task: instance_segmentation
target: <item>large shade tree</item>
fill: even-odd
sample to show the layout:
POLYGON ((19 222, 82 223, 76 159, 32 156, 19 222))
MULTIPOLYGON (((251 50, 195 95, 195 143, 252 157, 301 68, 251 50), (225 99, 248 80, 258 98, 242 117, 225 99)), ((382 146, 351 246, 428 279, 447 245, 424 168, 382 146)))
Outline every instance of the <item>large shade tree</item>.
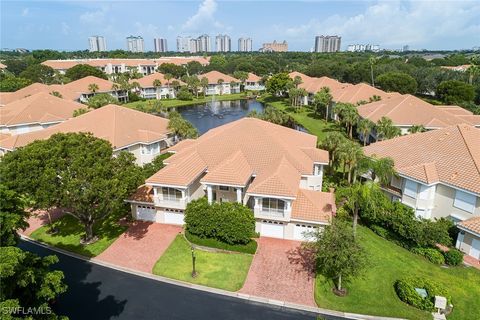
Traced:
POLYGON ((92 66, 85 64, 79 64, 69 69, 65 72, 65 76, 69 79, 73 81, 76 80, 89 76, 93 76, 104 79, 108 79, 106 74, 100 70, 92 66))

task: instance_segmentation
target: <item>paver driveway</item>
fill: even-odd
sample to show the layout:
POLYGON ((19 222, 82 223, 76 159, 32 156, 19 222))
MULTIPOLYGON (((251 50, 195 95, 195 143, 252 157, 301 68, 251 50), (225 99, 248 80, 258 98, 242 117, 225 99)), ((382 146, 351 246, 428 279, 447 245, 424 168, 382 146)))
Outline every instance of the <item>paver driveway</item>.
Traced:
POLYGON ((316 306, 314 299, 314 279, 312 254, 300 248, 301 242, 262 237, 258 239, 258 247, 244 285, 240 292, 261 297, 312 306, 316 306))
POLYGON ((182 227, 178 226, 140 221, 135 221, 118 239, 103 252, 94 259, 100 260, 124 267, 140 271, 151 273, 154 265, 158 259, 165 251, 181 230, 182 232, 182 227))

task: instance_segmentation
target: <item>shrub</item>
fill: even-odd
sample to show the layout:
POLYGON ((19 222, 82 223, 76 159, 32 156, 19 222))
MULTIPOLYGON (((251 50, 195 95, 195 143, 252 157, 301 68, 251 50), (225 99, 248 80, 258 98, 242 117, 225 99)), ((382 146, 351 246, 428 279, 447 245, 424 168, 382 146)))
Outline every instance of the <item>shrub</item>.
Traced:
POLYGON ((191 201, 187 206, 185 212, 185 225, 186 230, 192 234, 202 238, 216 238, 215 227, 215 222, 213 216, 209 214, 210 210, 210 206, 208 203, 207 199, 204 197, 197 200, 191 201))
POLYGON ((403 279, 397 280, 394 285, 395 290, 398 296, 402 301, 406 303, 422 310, 429 311, 435 311, 434 302, 435 296, 443 296, 447 298, 447 303, 451 303, 451 298, 449 297, 446 289, 438 283, 428 280, 416 277, 408 277, 403 279), (427 296, 428 297, 424 298, 418 294, 415 288, 424 288, 427 292, 427 296))
POLYGON ((257 247, 257 242, 253 240, 243 245, 234 245, 228 244, 213 238, 203 238, 196 236, 188 232, 185 232, 185 237, 192 243, 198 245, 225 250, 238 252, 250 254, 255 254, 257 247))
POLYGON ((189 92, 187 88, 183 87, 178 91, 178 92, 176 96, 179 100, 193 100, 193 96, 192 93, 189 92))
POLYGON ((375 232, 375 233, 383 238, 387 238, 389 233, 386 229, 378 225, 373 225, 369 227, 375 232))
POLYGON ((450 249, 449 251, 445 252, 444 253, 445 262, 449 265, 456 266, 462 263, 463 261, 463 253, 457 249, 450 249))
POLYGON ((426 259, 435 264, 439 264, 440 265, 445 263, 445 259, 441 252, 439 250, 432 248, 426 248, 416 247, 418 248, 413 248, 411 251, 416 254, 424 256, 426 259))

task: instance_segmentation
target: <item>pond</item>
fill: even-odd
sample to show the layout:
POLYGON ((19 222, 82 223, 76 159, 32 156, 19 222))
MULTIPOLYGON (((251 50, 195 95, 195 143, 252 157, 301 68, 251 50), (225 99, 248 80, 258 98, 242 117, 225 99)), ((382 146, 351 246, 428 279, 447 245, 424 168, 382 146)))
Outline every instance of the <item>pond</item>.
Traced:
MULTIPOLYGON (((260 113, 264 110, 265 106, 263 103, 262 103, 252 99, 248 100, 220 101, 211 100, 211 102, 175 108, 182 116, 196 127, 200 135, 211 129, 237 120, 247 116, 249 112, 254 111, 260 113)), ((294 125, 294 128, 300 131, 307 132, 306 129, 299 125, 294 125)))

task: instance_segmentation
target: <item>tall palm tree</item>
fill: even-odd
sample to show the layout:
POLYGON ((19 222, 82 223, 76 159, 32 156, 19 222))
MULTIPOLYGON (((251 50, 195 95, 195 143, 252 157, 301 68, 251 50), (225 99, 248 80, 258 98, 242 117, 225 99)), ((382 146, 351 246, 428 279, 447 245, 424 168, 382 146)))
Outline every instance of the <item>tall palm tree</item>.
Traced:
POLYGON ((164 77, 167 82, 167 87, 170 88, 170 80, 173 79, 173 75, 169 73, 168 73, 164 75, 164 77))
POLYGON ((355 142, 350 140, 346 140, 340 147, 340 153, 344 166, 344 176, 347 175, 347 181, 350 185, 354 177, 356 178, 357 167, 364 157, 363 151, 360 145, 355 142))
POLYGON ((367 142, 368 139, 375 125, 371 120, 367 119, 362 119, 358 122, 357 127, 357 133, 361 135, 363 140, 363 146, 366 146, 367 142))
POLYGON ((377 121, 375 128, 377 136, 377 140, 378 140, 382 141, 386 139, 390 139, 395 137, 401 135, 401 131, 398 127, 394 126, 393 122, 390 118, 384 117, 383 117, 377 121))
POLYGON ((377 61, 377 58, 373 56, 371 56, 370 58, 369 56, 368 62, 370 66, 371 76, 371 82, 373 87, 375 86, 374 79, 374 70, 373 68, 377 61))
POLYGON ((206 93, 206 91, 209 83, 208 78, 204 77, 203 76, 200 80, 200 84, 202 88, 204 96, 206 93))
POLYGON ((315 109, 317 113, 321 111, 319 110, 324 110, 325 114, 325 120, 328 121, 329 110, 329 106, 331 105, 333 98, 330 92, 330 88, 328 87, 323 87, 314 95, 313 102, 315 109))
POLYGON ((88 86, 88 90, 92 93, 94 93, 99 90, 99 86, 95 83, 90 84, 88 86))
POLYGON ((162 85, 161 80, 157 79, 154 79, 152 85, 156 88, 161 87, 162 85))
POLYGON ((374 157, 370 157, 370 163, 371 177, 373 182, 378 181, 382 185, 388 185, 391 181, 394 176, 397 176, 394 166, 394 160, 389 157, 380 158, 374 157))
POLYGON ((350 104, 348 104, 348 106, 345 110, 342 115, 342 120, 344 124, 345 124, 350 138, 353 138, 353 126, 358 122, 359 118, 358 110, 357 109, 354 105, 350 104))
POLYGON ((217 84, 220 85, 220 95, 224 94, 223 93, 223 87, 224 79, 218 79, 217 84))
POLYGON ((467 71, 469 75, 469 84, 472 85, 473 83, 474 78, 480 73, 480 67, 477 65, 472 63, 472 64, 467 70, 467 71))
POLYGON ((330 173, 334 173, 333 172, 334 167, 337 167, 337 161, 338 163, 337 154, 337 150, 340 146, 346 139, 344 135, 341 133, 337 131, 333 131, 333 132, 328 133, 326 137, 322 140, 321 147, 325 149, 329 152, 329 165, 330 173))
POLYGON ((295 76, 293 80, 293 85, 294 83, 295 88, 298 88, 299 85, 303 83, 303 81, 301 77, 297 75, 298 76, 295 76))

